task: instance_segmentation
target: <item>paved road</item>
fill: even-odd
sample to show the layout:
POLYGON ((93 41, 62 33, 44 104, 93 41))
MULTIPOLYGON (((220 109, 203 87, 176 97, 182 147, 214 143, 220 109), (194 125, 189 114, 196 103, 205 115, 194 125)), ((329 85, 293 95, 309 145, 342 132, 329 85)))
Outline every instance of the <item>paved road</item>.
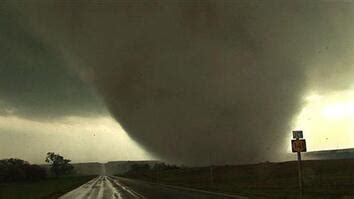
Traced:
POLYGON ((178 187, 145 182, 141 181, 123 178, 119 178, 111 176, 101 176, 94 179, 72 191, 59 198, 62 199, 121 199, 244 199, 245 197, 227 195, 225 194, 218 194, 207 192, 200 191, 178 187))
POLYGON ((100 176, 64 195, 58 198, 63 199, 139 199, 145 198, 138 194, 122 185, 117 180, 107 176, 100 176))

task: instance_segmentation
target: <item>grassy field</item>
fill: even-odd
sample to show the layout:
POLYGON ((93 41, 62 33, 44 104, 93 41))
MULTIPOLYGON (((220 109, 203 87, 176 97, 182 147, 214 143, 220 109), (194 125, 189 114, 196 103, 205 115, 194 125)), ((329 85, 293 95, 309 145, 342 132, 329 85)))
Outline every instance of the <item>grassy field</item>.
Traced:
MULTIPOLYGON (((132 173, 125 177, 135 178, 160 183, 177 185, 219 192, 230 193, 248 196, 252 198, 297 198, 298 191, 297 168, 297 162, 285 162, 281 163, 263 163, 250 165, 228 166, 215 166, 213 169, 213 175, 214 179, 212 184, 210 178, 210 167, 188 168, 184 168, 157 172, 151 171, 140 173, 132 173)), ((304 198, 332 199, 350 198, 354 198, 354 160, 348 159, 346 160, 312 160, 303 162, 304 184, 304 198)))
POLYGON ((79 177, 70 177, 48 178, 48 179, 36 182, 28 182, 6 183, 0 183, 0 199, 39 199, 56 198, 61 195, 77 187, 95 177, 96 176, 81 176, 79 177))

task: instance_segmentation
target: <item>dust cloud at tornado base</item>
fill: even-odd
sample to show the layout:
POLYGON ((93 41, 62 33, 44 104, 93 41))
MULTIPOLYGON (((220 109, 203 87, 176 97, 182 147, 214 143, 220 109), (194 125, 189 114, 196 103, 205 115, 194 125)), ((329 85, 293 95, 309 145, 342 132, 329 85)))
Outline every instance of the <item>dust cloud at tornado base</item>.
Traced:
POLYGON ((258 2, 200 1, 152 2, 134 1, 130 2, 124 1, 97 3, 82 1, 71 3, 57 1, 53 3, 39 2, 25 6, 11 5, 24 16, 20 22, 50 46, 58 51, 74 71, 79 73, 82 79, 95 87, 98 93, 102 95, 111 113, 131 137, 151 152, 162 159, 173 162, 198 165, 211 163, 216 164, 253 162, 279 159, 286 151, 291 121, 301 109, 303 96, 309 91, 326 92, 333 90, 346 88, 350 85, 353 72, 353 38, 354 28, 351 24, 354 16, 353 4, 339 3, 335 4, 323 3, 288 2, 266 3, 258 2))

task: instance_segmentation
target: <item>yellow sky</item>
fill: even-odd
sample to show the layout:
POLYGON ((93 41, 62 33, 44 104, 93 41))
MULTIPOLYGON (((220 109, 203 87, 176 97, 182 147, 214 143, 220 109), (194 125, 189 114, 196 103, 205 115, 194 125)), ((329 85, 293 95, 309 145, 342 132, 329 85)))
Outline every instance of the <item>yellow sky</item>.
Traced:
POLYGON ((0 142, 0 158, 20 158, 35 163, 44 163, 46 152, 53 152, 58 153, 75 162, 84 162, 97 161, 102 162, 118 160, 133 160, 150 159, 153 157, 149 154, 130 138, 124 130, 114 119, 109 116, 94 118, 72 117, 67 117, 54 122, 33 121, 12 116, 10 117, 0 116, 0 128, 3 138, 0 142))
POLYGON ((304 107, 300 113, 296 118, 294 122, 293 129, 300 129, 304 131, 304 137, 306 138, 308 151, 331 149, 354 148, 354 88, 342 91, 332 92, 324 94, 319 94, 315 92, 312 92, 305 97, 305 103, 304 107))

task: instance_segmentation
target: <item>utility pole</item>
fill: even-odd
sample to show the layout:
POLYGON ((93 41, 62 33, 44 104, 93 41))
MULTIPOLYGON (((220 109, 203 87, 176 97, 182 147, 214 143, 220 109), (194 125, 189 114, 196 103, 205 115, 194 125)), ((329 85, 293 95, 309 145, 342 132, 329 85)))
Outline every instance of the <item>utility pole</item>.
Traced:
MULTIPOLYGON (((214 182, 214 178, 212 158, 212 151, 213 150, 209 151, 209 165, 210 163, 209 168, 209 178, 210 182, 209 183, 211 188, 213 186, 214 182)), ((212 139, 212 131, 209 131, 209 137, 211 141, 212 139)))
POLYGON ((209 171, 210 177, 210 184, 212 187, 214 182, 213 169, 213 165, 210 165, 209 171))

